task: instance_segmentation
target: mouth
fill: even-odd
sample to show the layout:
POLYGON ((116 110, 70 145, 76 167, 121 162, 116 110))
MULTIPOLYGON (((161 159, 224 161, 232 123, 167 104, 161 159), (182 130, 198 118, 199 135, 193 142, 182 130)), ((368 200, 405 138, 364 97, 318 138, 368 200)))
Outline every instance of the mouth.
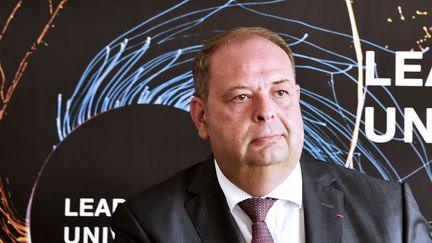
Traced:
POLYGON ((280 134, 271 134, 273 135, 268 135, 256 137, 256 138, 252 140, 252 143, 255 144, 259 145, 264 144, 273 143, 277 142, 284 137, 280 134))

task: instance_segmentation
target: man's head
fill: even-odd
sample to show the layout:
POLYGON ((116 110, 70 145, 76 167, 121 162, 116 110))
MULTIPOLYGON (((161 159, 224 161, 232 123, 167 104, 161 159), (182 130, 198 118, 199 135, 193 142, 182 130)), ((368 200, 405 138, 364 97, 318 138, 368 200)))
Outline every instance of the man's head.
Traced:
POLYGON ((299 159, 303 144, 303 126, 299 102, 300 88, 295 82, 295 77, 291 52, 285 42, 278 36, 271 31, 260 28, 238 28, 214 37, 206 44, 194 63, 194 75, 197 92, 196 96, 192 99, 190 108, 192 118, 202 139, 209 139, 213 153, 221 169, 230 180, 236 183, 243 184, 235 177, 273 171, 288 175, 299 159))
POLYGON ((193 64, 193 70, 195 90, 195 96, 200 98, 206 101, 208 94, 208 85, 210 77, 210 57, 216 50, 232 41, 232 40, 243 37, 259 36, 272 42, 283 50, 288 56, 290 60, 294 74, 295 74, 294 63, 292 52, 286 42, 277 34, 267 29, 259 27, 238 27, 214 36, 207 41, 196 57, 193 64))

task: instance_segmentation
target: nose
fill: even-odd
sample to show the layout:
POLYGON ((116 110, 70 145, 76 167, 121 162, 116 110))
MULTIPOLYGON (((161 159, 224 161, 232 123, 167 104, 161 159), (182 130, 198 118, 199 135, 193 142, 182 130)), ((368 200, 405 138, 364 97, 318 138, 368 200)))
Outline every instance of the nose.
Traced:
POLYGON ((254 104, 255 102, 255 110, 254 117, 253 117, 255 122, 267 122, 272 120, 275 116, 275 114, 273 100, 268 97, 264 95, 263 95, 256 98, 254 104))

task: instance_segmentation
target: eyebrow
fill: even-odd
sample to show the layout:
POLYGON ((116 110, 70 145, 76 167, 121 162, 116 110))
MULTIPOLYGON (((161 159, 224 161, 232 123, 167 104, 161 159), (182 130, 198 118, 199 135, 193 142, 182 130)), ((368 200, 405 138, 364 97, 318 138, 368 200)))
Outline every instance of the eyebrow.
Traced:
POLYGON ((287 79, 283 79, 281 80, 280 80, 272 82, 272 84, 279 84, 289 82, 295 82, 293 80, 287 79))
MULTIPOLYGON (((224 91, 223 97, 225 98, 229 98, 229 96, 233 91, 238 90, 250 90, 250 87, 246 86, 238 85, 240 86, 234 86, 230 88, 225 92, 224 91)), ((293 80, 287 79, 280 79, 282 80, 278 80, 271 83, 273 85, 278 85, 284 83, 288 83, 293 82, 293 80)))
POLYGON ((223 97, 225 100, 230 98, 231 93, 235 90, 250 90, 250 88, 246 86, 241 86, 242 85, 238 86, 234 86, 230 88, 226 91, 224 92, 223 97))
MULTIPOLYGON (((251 89, 247 86, 244 86, 240 85, 238 86, 234 86, 230 88, 225 92, 228 93, 234 90, 251 89)), ((280 79, 282 80, 278 80, 271 83, 273 85, 275 85, 283 83, 293 82, 292 80, 288 79, 280 79)))

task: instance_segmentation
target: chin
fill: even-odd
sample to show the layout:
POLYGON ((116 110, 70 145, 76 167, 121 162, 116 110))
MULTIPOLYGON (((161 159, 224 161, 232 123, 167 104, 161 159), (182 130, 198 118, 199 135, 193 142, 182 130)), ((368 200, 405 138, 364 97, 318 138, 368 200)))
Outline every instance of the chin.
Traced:
POLYGON ((258 155, 253 157, 249 159, 251 165, 252 164, 258 166, 268 166, 282 164, 289 159, 287 157, 285 152, 284 156, 283 153, 281 152, 278 153, 267 153, 258 155))

